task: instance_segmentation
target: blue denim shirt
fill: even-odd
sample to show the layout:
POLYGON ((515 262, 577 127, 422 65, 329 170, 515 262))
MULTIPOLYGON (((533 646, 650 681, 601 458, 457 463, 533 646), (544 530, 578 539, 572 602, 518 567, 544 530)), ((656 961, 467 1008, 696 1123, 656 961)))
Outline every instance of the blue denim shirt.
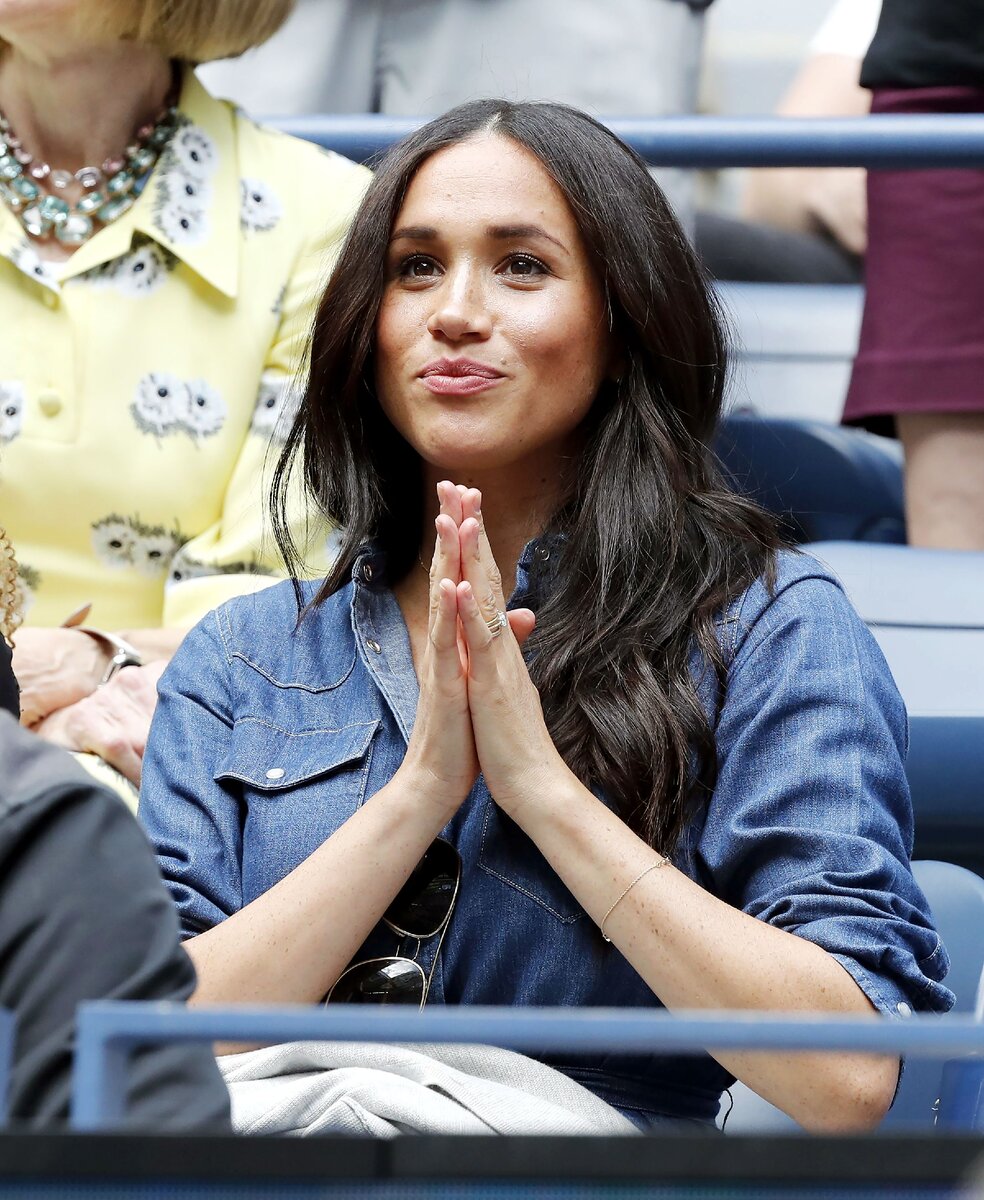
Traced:
MULTIPOLYGON (((953 998, 941 984, 948 962, 909 867, 913 818, 903 769, 907 716, 885 660, 835 580, 813 558, 784 553, 773 594, 757 582, 720 614, 718 628, 729 669, 723 690, 702 671, 702 697, 715 729, 719 771, 714 794, 689 826, 674 861, 706 890, 743 911, 822 946, 838 960, 879 1010, 893 1017, 915 1009, 946 1011, 953 998)), ((141 812, 187 936, 203 932, 258 897, 306 858, 398 770, 413 725, 418 692, 407 630, 385 575, 385 558, 370 548, 356 563, 352 581, 295 627, 297 612, 290 583, 234 599, 210 614, 186 638, 165 674, 144 762, 141 812)), ((463 866, 459 898, 438 959, 429 1004, 655 1006, 659 999, 597 928, 530 839, 496 807, 481 777, 443 834, 459 848, 463 866)), ((608 1056, 548 1060, 643 1124, 666 1117, 711 1121, 731 1076, 710 1057, 608 1056)), ((520 564, 511 606, 537 607, 534 581, 549 575, 549 549, 530 543, 520 564)), ((405 947, 380 925, 358 957, 409 952, 429 971, 438 939, 405 947)))

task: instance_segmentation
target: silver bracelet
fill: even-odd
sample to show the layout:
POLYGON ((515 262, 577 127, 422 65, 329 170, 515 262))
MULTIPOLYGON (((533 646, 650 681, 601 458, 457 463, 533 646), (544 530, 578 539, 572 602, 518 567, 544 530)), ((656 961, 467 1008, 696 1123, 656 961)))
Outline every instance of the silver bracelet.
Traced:
POLYGON ((602 938, 607 942, 612 942, 605 932, 605 925, 615 908, 636 885, 649 873, 666 865, 670 861, 664 857, 658 862, 652 864, 642 871, 624 890, 617 898, 608 910, 600 923, 600 930, 602 938))

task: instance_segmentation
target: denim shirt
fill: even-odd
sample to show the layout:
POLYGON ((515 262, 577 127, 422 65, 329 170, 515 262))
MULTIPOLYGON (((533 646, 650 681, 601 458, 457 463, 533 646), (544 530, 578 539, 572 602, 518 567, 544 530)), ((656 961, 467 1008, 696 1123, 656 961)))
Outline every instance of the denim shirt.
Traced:
MULTIPOLYGON (((880 651, 832 576, 809 556, 782 553, 774 592, 757 582, 722 611, 716 624, 728 667, 724 688, 693 663, 716 738, 719 771, 713 794, 690 824, 673 859, 682 871, 726 903, 823 947, 846 969, 878 1010, 890 1016, 949 1009, 953 996, 940 984, 949 963, 910 869, 912 816, 903 763, 907 733, 905 709, 880 651)), ((418 691, 405 622, 386 580, 384 555, 370 547, 355 564, 352 582, 309 613, 298 628, 294 595, 289 582, 228 602, 203 619, 185 639, 163 677, 144 764, 141 812, 187 937, 205 931, 259 896, 299 864, 396 773, 413 727, 418 691)), ((443 833, 461 852, 460 892, 433 975, 429 1004, 659 1006, 659 999, 598 929, 531 840, 499 810, 480 777, 443 833)), ((642 1124, 669 1118, 712 1121, 732 1076, 710 1057, 549 1056, 549 1061, 642 1124)), ((531 543, 523 554, 510 607, 534 607, 549 579, 549 546, 531 543)), ((438 939, 404 945, 380 924, 357 957, 408 952, 430 972, 438 939)))

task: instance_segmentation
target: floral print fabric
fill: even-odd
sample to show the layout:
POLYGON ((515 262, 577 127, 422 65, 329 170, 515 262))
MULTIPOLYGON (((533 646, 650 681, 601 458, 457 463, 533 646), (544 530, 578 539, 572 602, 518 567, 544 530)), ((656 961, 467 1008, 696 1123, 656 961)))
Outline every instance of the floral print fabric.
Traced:
POLYGON ((22 563, 21 585, 31 624, 57 624, 85 603, 92 603, 91 621, 108 629, 190 624, 222 599, 265 585, 278 567, 262 508, 270 473, 270 449, 282 441, 296 412, 298 389, 290 384, 302 359, 317 292, 369 178, 366 169, 254 123, 233 107, 210 97, 190 71, 182 89, 179 128, 128 213, 99 232, 64 264, 41 260, 10 212, 0 209, 0 512, 22 563))

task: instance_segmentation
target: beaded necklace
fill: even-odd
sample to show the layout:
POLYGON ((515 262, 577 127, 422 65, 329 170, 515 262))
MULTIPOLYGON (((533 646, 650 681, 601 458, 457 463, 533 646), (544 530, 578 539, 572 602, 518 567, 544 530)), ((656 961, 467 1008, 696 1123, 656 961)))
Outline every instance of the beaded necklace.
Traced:
POLYGON ((179 84, 176 71, 175 79, 163 106, 153 122, 142 125, 121 156, 104 160, 101 167, 85 166, 75 172, 51 168, 47 162, 37 161, 23 146, 0 110, 0 197, 14 213, 31 238, 43 240, 53 237, 65 247, 76 248, 91 238, 99 227, 115 221, 132 207, 146 178, 177 129, 178 123, 177 103, 179 84), (85 190, 73 205, 57 194, 77 182, 85 190))

